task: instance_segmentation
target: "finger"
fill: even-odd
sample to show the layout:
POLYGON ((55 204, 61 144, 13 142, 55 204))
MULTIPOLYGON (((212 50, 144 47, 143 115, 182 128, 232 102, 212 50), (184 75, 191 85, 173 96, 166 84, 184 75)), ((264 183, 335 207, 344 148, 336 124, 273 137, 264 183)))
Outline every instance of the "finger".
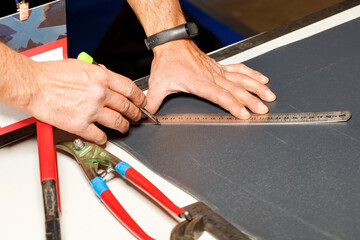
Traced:
POLYGON ((117 112, 121 113, 121 115, 125 116, 130 119, 136 121, 140 120, 141 118, 141 113, 139 108, 137 107, 130 101, 125 97, 117 93, 110 90, 108 90, 108 92, 106 101, 105 106, 106 106, 117 112))
POLYGON ((245 108, 243 104, 242 104, 227 90, 214 83, 207 83, 204 86, 204 82, 196 81, 194 84, 194 89, 192 93, 198 96, 206 99, 219 105, 230 112, 233 115, 241 119, 248 119, 250 116, 249 112, 245 108))
POLYGON ((161 105, 166 96, 170 94, 165 93, 167 92, 165 91, 161 91, 157 85, 154 89, 154 87, 150 87, 146 96, 147 102, 146 107, 145 105, 146 110, 152 114, 155 114, 161 105))
POLYGON ((267 106, 266 105, 262 103, 262 101, 250 93, 245 89, 226 79, 222 78, 217 80, 218 84, 231 93, 237 101, 243 104, 255 113, 261 114, 265 114, 269 111, 267 106))
POLYGON ((224 69, 229 72, 232 72, 245 74, 254 79, 264 84, 266 84, 269 82, 269 78, 265 76, 259 72, 250 68, 245 65, 241 63, 237 64, 232 64, 223 66, 224 69))
POLYGON ((96 121, 101 124, 105 126, 116 130, 122 133, 124 133, 128 131, 129 127, 129 122, 119 113, 109 108, 106 108, 106 107, 101 110, 96 118, 96 121))
POLYGON ((144 93, 140 90, 132 80, 126 77, 120 75, 111 71, 108 71, 109 75, 110 75, 109 84, 110 89, 114 91, 119 93, 132 101, 138 108, 144 107, 145 103, 145 97, 144 93))
POLYGON ((266 86, 263 84, 246 75, 240 73, 230 72, 225 73, 226 79, 227 79, 231 81, 249 91, 257 95, 262 99, 269 102, 273 101, 276 99, 276 95, 266 86))
POLYGON ((77 135, 83 138, 95 143, 99 145, 102 145, 106 143, 107 139, 107 138, 106 134, 93 124, 90 124, 85 131, 81 132, 76 132, 77 135))

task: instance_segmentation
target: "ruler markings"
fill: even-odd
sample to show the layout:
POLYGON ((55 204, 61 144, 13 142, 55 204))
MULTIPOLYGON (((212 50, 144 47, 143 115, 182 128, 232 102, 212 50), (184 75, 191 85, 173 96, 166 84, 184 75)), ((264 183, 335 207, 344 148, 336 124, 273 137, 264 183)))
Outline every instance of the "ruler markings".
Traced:
MULTIPOLYGON (((202 125, 211 124, 233 125, 240 124, 297 124, 326 123, 343 122, 348 121, 351 117, 350 111, 334 111, 330 112, 316 112, 294 113, 272 113, 268 114, 260 115, 253 114, 249 119, 245 120, 239 119, 229 114, 220 114, 184 113, 159 114, 155 115, 159 121, 163 124, 204 124, 202 125)), ((148 119, 144 119, 136 124, 153 124, 153 122, 148 119)))

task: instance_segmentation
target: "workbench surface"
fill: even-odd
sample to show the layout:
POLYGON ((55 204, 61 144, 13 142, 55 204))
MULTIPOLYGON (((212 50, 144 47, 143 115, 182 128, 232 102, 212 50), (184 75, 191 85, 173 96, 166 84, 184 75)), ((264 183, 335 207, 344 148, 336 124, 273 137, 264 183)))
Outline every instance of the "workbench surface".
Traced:
MULTIPOLYGON (((353 117, 348 123, 300 126, 265 126, 233 128, 198 126, 178 127, 154 126, 131 128, 128 136, 117 136, 111 141, 126 147, 125 151, 108 142, 107 150, 130 163, 153 182, 178 205, 184 206, 197 201, 189 193, 211 206, 238 227, 256 237, 267 239, 357 239, 360 235, 360 210, 356 200, 360 198, 359 185, 359 111, 358 104, 360 87, 358 62, 348 62, 355 55, 359 56, 359 27, 360 5, 289 33, 253 46, 245 51, 229 55, 227 48, 212 54, 225 63, 244 61, 250 66, 269 76, 271 81, 270 87, 278 96, 277 102, 268 105, 271 112, 323 111, 348 109, 352 111, 353 117), (284 47, 280 47, 303 38, 306 39, 284 47), (343 29, 340 33, 332 34, 335 29, 343 29)), ((0 209, 0 239, 45 239, 43 206, 38 164, 36 138, 32 137, 0 150, 0 159, 2 166, 0 177, 0 186, 2 190, 0 209)), ((58 153, 62 212, 61 223, 63 239, 135 239, 132 235, 109 213, 96 197, 76 162, 68 156, 58 153)), ((114 179, 108 184, 118 199, 148 233, 157 239, 167 239, 176 221, 163 212, 142 194, 121 179, 114 179)), ((221 111, 216 106, 189 96, 180 96, 169 99, 161 109, 162 112, 193 111, 201 110, 211 112, 221 111)))

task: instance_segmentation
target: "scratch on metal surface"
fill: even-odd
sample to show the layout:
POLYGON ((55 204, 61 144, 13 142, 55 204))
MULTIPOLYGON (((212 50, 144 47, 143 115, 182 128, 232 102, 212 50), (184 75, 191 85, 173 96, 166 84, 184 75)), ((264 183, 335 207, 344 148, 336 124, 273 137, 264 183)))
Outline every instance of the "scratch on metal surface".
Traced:
POLYGON ((276 136, 265 130, 264 131, 264 132, 277 140, 285 144, 289 144, 287 142, 280 138, 276 136))
POLYGON ((286 104, 295 110, 299 112, 303 112, 301 110, 293 106, 294 105, 286 104))
POLYGON ((298 221, 317 232, 318 232, 323 235, 328 237, 333 240, 340 240, 341 238, 328 232, 309 222, 301 218, 286 210, 263 198, 255 194, 249 190, 238 186, 240 188, 247 193, 253 197, 269 205, 273 208, 277 209, 282 212, 289 217, 290 217, 298 221))
POLYGON ((206 165, 201 165, 210 171, 224 180, 231 184, 235 184, 235 183, 225 176, 224 176, 216 171, 212 169, 206 165))
POLYGON ((360 140, 345 133, 340 131, 334 127, 330 127, 329 125, 329 128, 333 130, 342 135, 344 135, 344 136, 349 138, 354 141, 358 143, 360 143, 360 140))
POLYGON ((331 67, 335 65, 338 65, 340 62, 345 61, 346 58, 342 59, 341 59, 336 62, 327 64, 326 66, 323 66, 312 71, 312 72, 305 74, 302 75, 296 78, 291 81, 288 81, 287 84, 291 86, 294 83, 302 80, 307 77, 307 76, 312 75, 316 73, 318 73, 331 67))
MULTIPOLYGON (((237 187, 251 196, 258 200, 263 202, 273 208, 279 210, 279 211, 285 213, 283 214, 298 221, 317 232, 333 240, 340 240, 341 238, 328 232, 309 222, 295 215, 287 210, 284 209, 276 205, 272 202, 267 200, 247 189, 234 182, 225 176, 212 169, 208 166, 205 164, 201 165, 225 181, 230 184, 236 184, 237 187)), ((278 138, 267 132, 266 133, 280 141, 286 144, 288 144, 286 142, 281 139, 278 138)), ((167 178, 169 178, 173 180, 173 182, 177 182, 177 180, 172 178, 171 176, 167 176, 167 178)), ((194 161, 198 163, 197 159, 193 158, 194 161)), ((126 145, 125 149, 130 146, 126 145)), ((143 157, 139 159, 147 159, 143 157)), ((358 142, 360 142, 356 139, 353 139, 358 142)), ((124 146, 120 146, 122 148, 124 148, 124 146)), ((129 152, 129 149, 126 150, 129 152)), ((337 131, 339 130, 333 129, 337 131)))
POLYGON ((198 160, 194 157, 191 156, 190 159, 194 161, 197 166, 202 166, 202 164, 203 163, 199 162, 199 160, 198 160))
POLYGON ((310 73, 315 73, 320 72, 326 69, 331 67, 332 66, 337 64, 342 61, 345 61, 343 60, 339 60, 341 61, 337 61, 336 63, 331 63, 327 65, 317 69, 314 71, 310 73))
POLYGON ((272 202, 265 199, 261 197, 249 190, 245 188, 240 186, 221 174, 220 175, 217 171, 210 168, 206 165, 203 165, 204 167, 216 175, 228 182, 232 184, 236 184, 239 188, 253 197, 278 210, 284 213, 285 215, 298 221, 317 232, 333 240, 340 240, 341 238, 328 232, 309 222, 303 219, 284 209, 276 205, 272 202))
POLYGON ((322 229, 311 223, 310 223, 303 219, 280 207, 276 205, 269 201, 257 196, 257 195, 250 193, 252 192, 247 192, 250 194, 273 207, 283 212, 290 217, 291 217, 299 221, 305 225, 331 239, 336 240, 340 240, 341 238, 330 233, 322 229))

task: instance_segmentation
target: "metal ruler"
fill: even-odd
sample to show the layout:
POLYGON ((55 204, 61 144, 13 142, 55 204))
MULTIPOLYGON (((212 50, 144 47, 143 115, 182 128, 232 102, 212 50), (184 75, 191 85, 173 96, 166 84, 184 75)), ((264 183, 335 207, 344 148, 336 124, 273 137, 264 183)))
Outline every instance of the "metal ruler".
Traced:
MULTIPOLYGON (((324 123, 344 122, 349 120, 351 117, 350 111, 333 111, 329 112, 316 112, 294 113, 273 113, 261 115, 252 114, 250 118, 246 120, 242 120, 235 117, 229 114, 205 114, 195 113, 191 114, 187 113, 163 114, 159 114, 155 115, 161 124, 205 124, 203 125, 212 124, 230 125, 243 124, 301 124, 324 123)), ((137 123, 140 124, 154 124, 150 119, 144 119, 137 123)))

